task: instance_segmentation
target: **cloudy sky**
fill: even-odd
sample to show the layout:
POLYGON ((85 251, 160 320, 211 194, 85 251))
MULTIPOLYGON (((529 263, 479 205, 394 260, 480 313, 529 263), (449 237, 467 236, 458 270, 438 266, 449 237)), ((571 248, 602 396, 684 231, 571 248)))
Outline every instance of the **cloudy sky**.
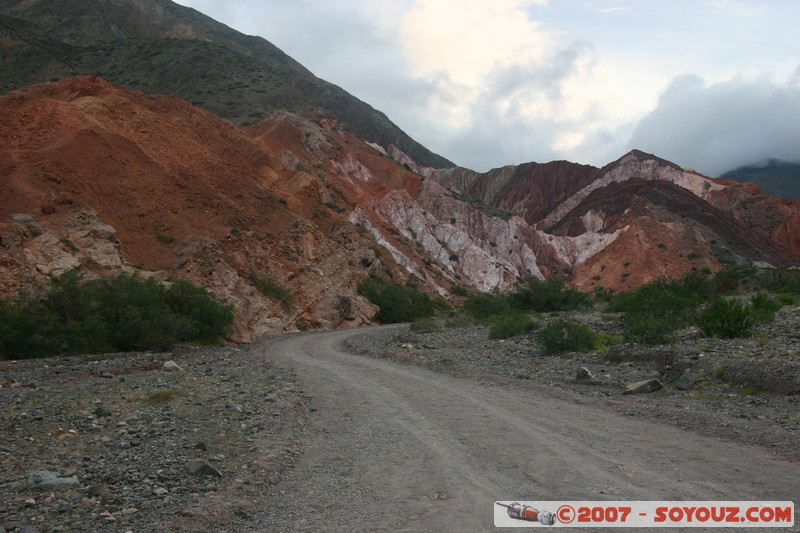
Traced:
POLYGON ((334 83, 382 111, 416 140, 460 165, 481 171, 509 164, 560 159, 597 165, 608 163, 635 147, 711 175, 766 158, 800 159, 800 2, 793 0, 225 0, 177 0, 245 33, 266 38, 320 77, 334 83))

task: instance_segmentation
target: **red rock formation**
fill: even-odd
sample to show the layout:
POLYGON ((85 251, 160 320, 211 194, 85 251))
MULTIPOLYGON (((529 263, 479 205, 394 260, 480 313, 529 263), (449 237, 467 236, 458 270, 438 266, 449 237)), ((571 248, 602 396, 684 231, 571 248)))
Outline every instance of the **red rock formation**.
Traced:
POLYGON ((601 169, 559 162, 542 165, 531 164, 497 169, 482 175, 461 168, 434 172, 439 182, 471 200, 478 201, 522 215, 541 230, 563 237, 570 237, 576 260, 571 262, 563 244, 551 240, 563 261, 572 267, 573 283, 585 290, 600 287, 616 290, 628 290, 659 277, 678 277, 695 268, 719 269, 720 261, 780 266, 797 264, 800 250, 800 210, 797 202, 766 197, 756 185, 711 179, 651 155, 635 150, 601 169))
POLYGON ((137 269, 187 278, 209 288, 237 306, 236 338, 245 339, 251 335, 282 331, 297 322, 326 327, 361 324, 370 320, 376 309, 354 293, 365 272, 348 268, 349 262, 368 262, 393 273, 401 272, 388 254, 376 253, 374 241, 345 221, 344 216, 325 206, 326 193, 322 176, 314 166, 323 164, 303 150, 305 132, 288 121, 275 120, 269 141, 254 142, 252 130, 246 134, 229 123, 177 99, 146 96, 118 89, 97 78, 81 78, 29 88, 0 98, 0 168, 5 184, 0 190, 0 236, 0 284, 5 298, 14 294, 30 280, 78 268, 93 276, 137 269), (254 287, 251 276, 275 278, 298 295, 298 307, 288 312, 254 287))
POLYGON ((354 290, 364 277, 378 273, 401 283, 411 278, 445 297, 452 284, 470 285, 480 290, 510 289, 520 276, 572 275, 574 284, 585 290, 601 287, 624 291, 661 276, 678 276, 694 268, 718 268, 719 260, 790 264, 799 251, 797 203, 766 198, 751 188, 717 182, 636 151, 601 169, 562 162, 505 167, 482 176, 464 169, 441 171, 418 167, 396 148, 383 149, 357 138, 330 116, 301 117, 283 112, 244 130, 177 99, 129 93, 94 77, 28 88, 0 99, 0 240, 0 297, 12 296, 35 281, 72 269, 95 275, 138 271, 159 277, 184 277, 207 287, 237 307, 236 340, 296 327, 345 327, 367 323, 377 310, 354 290), (295 293, 297 305, 291 310, 257 289, 254 278, 272 278, 295 293))

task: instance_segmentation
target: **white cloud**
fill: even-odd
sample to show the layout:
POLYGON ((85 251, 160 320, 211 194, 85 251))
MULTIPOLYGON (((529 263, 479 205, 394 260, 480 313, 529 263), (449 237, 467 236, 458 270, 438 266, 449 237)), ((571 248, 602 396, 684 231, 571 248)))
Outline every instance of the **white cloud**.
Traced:
MULTIPOLYGON (((790 98, 778 96, 790 90, 792 84, 763 81, 788 76, 796 69, 800 40, 792 22, 800 15, 800 3, 769 0, 755 4, 730 0, 643 2, 631 0, 493 0, 338 0, 332 3, 315 0, 179 0, 241 31, 264 36, 319 76, 338 85, 377 108, 422 144, 462 165, 481 170, 507 164, 563 158, 602 166, 634 145, 708 172, 723 165, 724 154, 776 156, 783 138, 795 139, 792 132, 784 133, 784 123, 800 121, 790 98), (724 131, 726 122, 759 134, 744 144, 742 135, 724 131), (784 111, 770 114, 767 106, 779 101, 784 111), (676 78, 681 73, 701 74, 699 78, 676 78), (690 111, 699 99, 703 112, 690 111)), ((795 89, 800 79, 800 68, 795 75, 795 89)))

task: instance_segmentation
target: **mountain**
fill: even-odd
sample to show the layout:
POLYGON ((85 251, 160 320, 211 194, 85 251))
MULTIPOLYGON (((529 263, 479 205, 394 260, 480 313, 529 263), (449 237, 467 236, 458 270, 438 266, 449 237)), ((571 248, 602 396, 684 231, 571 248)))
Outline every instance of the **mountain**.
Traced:
POLYGON ((765 196, 756 188, 729 181, 714 180, 655 156, 636 150, 601 168, 562 161, 543 164, 532 163, 479 173, 463 169, 446 169, 433 172, 435 179, 467 200, 489 208, 507 210, 524 217, 526 222, 543 234, 545 241, 554 245, 563 264, 561 274, 566 274, 578 288, 589 291, 596 289, 629 290, 663 277, 675 278, 697 269, 719 270, 723 264, 787 266, 798 264, 800 256, 800 203, 765 196), (564 248, 565 243, 558 238, 573 238, 574 248, 564 248))
POLYGON ((718 270, 723 263, 786 266, 797 264, 800 257, 800 203, 767 197, 751 186, 711 179, 636 150, 600 169, 562 162, 502 168, 482 174, 464 169, 439 170, 419 165, 395 146, 384 147, 360 139, 332 114, 305 116, 282 112, 249 127, 240 127, 176 98, 131 92, 94 76, 31 86, 0 98, 0 297, 10 297, 65 271, 79 271, 90 277, 131 271, 159 279, 184 278, 206 287, 236 308, 234 340, 303 328, 352 327, 370 322, 378 310, 356 293, 360 281, 376 275, 401 284, 412 282, 433 295, 453 300, 452 287, 468 287, 481 291, 512 289, 521 276, 564 277, 581 289, 629 290, 660 277, 678 277, 694 269, 718 270))
MULTIPOLYGON (((253 335, 283 332, 286 327, 341 327, 369 322, 377 310, 356 293, 356 285, 371 273, 402 281, 406 275, 388 252, 331 206, 337 197, 324 172, 325 153, 308 154, 307 150, 332 150, 320 128, 312 128, 298 117, 282 114, 245 131, 212 114, 170 97, 151 97, 117 88, 98 78, 85 77, 27 88, 0 98, 0 241, 0 297, 11 297, 40 280, 75 269, 90 277, 132 272, 161 279, 181 277, 202 285, 236 307, 235 339, 245 340, 253 335), (294 295, 295 304, 283 306, 268 287, 280 287, 294 295)), ((412 186, 419 178, 376 154, 376 165, 387 167, 385 186, 401 186, 406 179, 412 186)))
POLYGON ((0 298, 13 297, 61 273, 74 270, 89 277, 128 272, 163 280, 184 278, 207 288, 235 307, 234 340, 298 329, 352 327, 372 322, 378 309, 358 294, 357 286, 368 277, 382 277, 399 284, 413 283, 425 292, 455 302, 464 289, 510 291, 522 277, 563 278, 582 290, 628 291, 661 277, 675 278, 697 269, 719 270, 726 264, 784 267, 800 264, 800 202, 767 196, 754 184, 704 176, 637 149, 600 168, 563 161, 508 166, 482 173, 450 165, 407 138, 380 113, 314 76, 263 39, 244 36, 194 11, 165 0, 97 0, 83 1, 0 0, 0 82, 9 92, 0 99, 0 298), (73 74, 99 71, 105 78, 73 74))
POLYGON ((167 94, 186 100, 238 125, 255 124, 280 109, 296 113, 330 112, 359 137, 384 146, 396 146, 420 164, 440 168, 455 166, 452 162, 430 151, 412 139, 380 112, 334 85, 320 79, 266 40, 244 35, 192 9, 164 0, 0 0, 0 89, 3 93, 33 84, 84 75, 97 75, 117 85, 149 94, 167 94))
POLYGON ((800 162, 792 162, 775 159, 770 159, 763 162, 743 166, 722 174, 720 178, 742 182, 749 182, 754 183, 768 195, 796 200, 800 200, 800 162))

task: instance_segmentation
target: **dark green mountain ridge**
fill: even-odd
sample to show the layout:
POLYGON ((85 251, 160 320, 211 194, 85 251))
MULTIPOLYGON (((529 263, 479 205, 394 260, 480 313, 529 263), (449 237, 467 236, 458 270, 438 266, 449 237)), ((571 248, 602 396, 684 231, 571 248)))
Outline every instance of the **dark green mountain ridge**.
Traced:
POLYGON ((318 78, 300 64, 263 38, 244 35, 192 9, 167 0, 0 0, 0 91, 6 93, 28 85, 82 75, 96 75, 123 87, 147 93, 177 96, 242 126, 258 122, 278 109, 298 113, 332 113, 360 138, 386 146, 394 144, 420 164, 438 168, 455 167, 454 163, 432 152, 411 138, 382 113, 337 86, 318 78))
POLYGON ((742 182, 751 182, 757 184, 767 195, 781 197, 800 201, 800 162, 793 162, 776 159, 770 159, 765 161, 743 166, 725 173, 719 177, 742 182))

